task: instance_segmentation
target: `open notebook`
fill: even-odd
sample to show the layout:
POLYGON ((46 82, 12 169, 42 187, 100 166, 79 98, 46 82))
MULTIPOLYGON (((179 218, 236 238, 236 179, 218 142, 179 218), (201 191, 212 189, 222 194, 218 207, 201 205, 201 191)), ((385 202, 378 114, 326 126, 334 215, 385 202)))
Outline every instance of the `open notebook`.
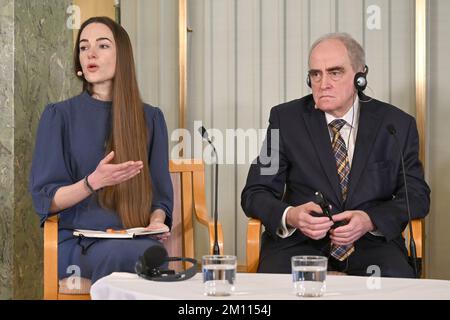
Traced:
POLYGON ((155 235, 164 233, 169 231, 168 227, 163 228, 151 231, 142 227, 138 227, 140 228, 135 228, 119 230, 108 229, 105 231, 91 230, 75 229, 73 233, 74 236, 90 238, 133 238, 138 236, 155 235))

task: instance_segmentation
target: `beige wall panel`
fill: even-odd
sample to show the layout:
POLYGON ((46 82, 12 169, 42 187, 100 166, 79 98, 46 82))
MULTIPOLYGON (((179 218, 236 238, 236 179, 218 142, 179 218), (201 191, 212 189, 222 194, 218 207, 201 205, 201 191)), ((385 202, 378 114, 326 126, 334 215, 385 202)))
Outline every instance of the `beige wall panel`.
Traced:
POLYGON ((429 229, 427 242, 428 254, 428 276, 432 278, 450 279, 450 238, 449 234, 450 226, 450 216, 449 212, 450 204, 450 145, 449 141, 450 131, 449 121, 450 117, 450 94, 448 87, 450 68, 450 63, 448 59, 450 55, 450 23, 448 18, 450 14, 450 2, 445 0, 430 1, 430 26, 429 39, 430 43, 429 90, 429 158, 430 178, 432 193, 432 207, 428 222, 429 229))
MULTIPOLYGON (((249 129, 254 133, 259 126, 261 117, 261 50, 261 1, 257 0, 237 1, 237 34, 236 89, 236 127, 250 133, 249 129)), ((255 143, 250 143, 250 138, 245 140, 245 146, 241 148, 244 144, 237 144, 237 155, 241 160, 245 159, 246 163, 237 165, 236 186, 235 190, 237 202, 236 203, 236 242, 236 253, 240 264, 245 264, 246 248, 245 242, 247 218, 240 206, 240 195, 242 186, 245 185, 249 164, 257 155, 259 151, 255 143)))
MULTIPOLYGON (((121 0, 121 23, 130 36, 134 52, 137 76, 141 94, 144 101, 154 106, 160 107, 164 114, 169 133, 169 140, 171 134, 178 126, 179 105, 178 88, 178 0, 121 0)), ((176 142, 170 142, 171 147, 176 142)))

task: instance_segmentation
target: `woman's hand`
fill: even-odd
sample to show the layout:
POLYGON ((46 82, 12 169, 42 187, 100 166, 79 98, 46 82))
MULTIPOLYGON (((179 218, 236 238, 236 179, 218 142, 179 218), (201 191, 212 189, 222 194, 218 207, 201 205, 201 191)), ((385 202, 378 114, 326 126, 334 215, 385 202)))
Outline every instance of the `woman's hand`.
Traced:
POLYGON ((165 229, 168 231, 163 233, 151 236, 154 238, 161 242, 162 242, 168 239, 171 234, 169 231, 169 227, 164 223, 165 219, 165 215, 164 211, 160 209, 156 209, 151 215, 150 219, 150 223, 147 227, 148 230, 156 230, 165 229))
POLYGON ((165 229, 168 231, 160 234, 152 235, 152 237, 161 242, 162 242, 168 239, 171 234, 169 231, 169 227, 163 223, 159 222, 151 222, 147 229, 151 231, 156 230, 165 229))
POLYGON ((96 190, 100 189, 104 187, 116 185, 128 180, 134 177, 140 173, 143 166, 143 161, 130 161, 118 164, 110 164, 114 157, 114 151, 111 151, 105 158, 100 161, 96 169, 93 173, 89 175, 88 180, 93 189, 96 190))

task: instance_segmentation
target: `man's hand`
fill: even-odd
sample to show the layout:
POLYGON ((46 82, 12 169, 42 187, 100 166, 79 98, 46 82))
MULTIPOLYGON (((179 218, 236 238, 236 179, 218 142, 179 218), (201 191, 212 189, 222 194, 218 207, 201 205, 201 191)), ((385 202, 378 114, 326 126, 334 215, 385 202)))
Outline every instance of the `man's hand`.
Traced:
POLYGON ((346 211, 339 214, 333 215, 333 219, 335 222, 340 221, 348 221, 348 224, 345 225, 332 230, 330 233, 330 238, 333 244, 338 245, 348 245, 352 244, 359 239, 365 234, 370 231, 373 231, 375 227, 374 226, 370 218, 366 212, 358 210, 354 211, 346 211))
POLYGON ((314 217, 311 213, 323 213, 321 207, 313 202, 308 202, 308 203, 289 209, 286 215, 286 223, 293 227, 297 228, 304 234, 308 237, 312 239, 317 240, 324 238, 331 227, 334 223, 329 218, 325 216, 321 217, 314 217))

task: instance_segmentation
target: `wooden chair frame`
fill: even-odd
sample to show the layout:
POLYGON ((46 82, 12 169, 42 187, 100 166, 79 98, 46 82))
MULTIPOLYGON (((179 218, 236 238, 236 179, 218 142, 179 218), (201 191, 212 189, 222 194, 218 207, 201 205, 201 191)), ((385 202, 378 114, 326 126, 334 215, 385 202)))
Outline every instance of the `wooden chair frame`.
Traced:
MULTIPOLYGON (((212 254, 214 242, 214 225, 213 220, 207 215, 205 192, 205 182, 204 165, 201 160, 186 160, 179 163, 171 160, 169 163, 169 170, 174 180, 174 174, 179 174, 180 194, 177 194, 177 189, 174 185, 174 203, 179 196, 180 202, 173 205, 180 206, 181 217, 176 221, 176 217, 174 217, 174 223, 180 223, 182 228, 173 228, 172 231, 171 239, 181 239, 181 250, 179 244, 175 244, 175 240, 167 245, 172 249, 181 251, 184 257, 189 257, 194 258, 194 231, 193 218, 194 214, 198 222, 202 225, 208 227, 209 243, 209 253, 212 254)), ((58 265, 58 216, 56 215, 47 219, 44 225, 44 299, 49 300, 86 300, 90 299, 90 294, 63 294, 59 292, 58 265)), ((218 223, 218 239, 220 250, 223 253, 223 235, 221 223, 218 223)))

